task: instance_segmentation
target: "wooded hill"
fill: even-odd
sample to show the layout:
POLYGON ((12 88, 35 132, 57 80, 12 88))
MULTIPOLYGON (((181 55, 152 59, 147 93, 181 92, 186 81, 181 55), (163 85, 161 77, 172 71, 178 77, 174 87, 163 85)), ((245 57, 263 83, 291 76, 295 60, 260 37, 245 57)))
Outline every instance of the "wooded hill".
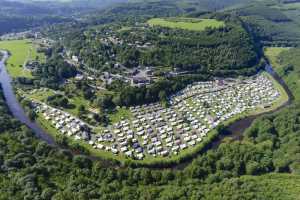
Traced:
MULTIPOLYGON (((161 66, 174 67, 183 70, 190 70, 202 72, 222 70, 245 70, 258 64, 260 59, 259 44, 256 44, 251 35, 244 29, 241 21, 237 18, 229 16, 216 16, 220 21, 224 20, 227 26, 214 29, 210 28, 204 31, 194 31, 156 27, 151 27, 147 25, 142 25, 143 27, 131 27, 120 31, 116 30, 121 26, 116 25, 112 35, 122 41, 122 44, 116 44, 113 42, 102 42, 107 31, 107 27, 100 28, 96 30, 77 32, 71 32, 65 36, 65 44, 74 54, 79 56, 87 66, 102 71, 108 70, 117 62, 122 64, 128 68, 132 68, 140 66, 148 66, 157 67, 161 66), (137 42, 142 44, 149 43, 151 47, 140 49, 135 47, 137 42)), ((110 24, 110 29, 115 25, 110 24)))

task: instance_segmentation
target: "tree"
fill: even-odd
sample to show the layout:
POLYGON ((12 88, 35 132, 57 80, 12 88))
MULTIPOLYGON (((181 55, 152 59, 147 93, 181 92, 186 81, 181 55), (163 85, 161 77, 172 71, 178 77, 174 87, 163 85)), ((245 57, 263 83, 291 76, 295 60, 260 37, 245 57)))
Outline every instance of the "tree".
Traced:
POLYGON ((247 163, 246 168, 246 173, 249 175, 256 175, 258 174, 260 170, 259 163, 258 163, 254 161, 247 163))
POLYGON ((160 91, 158 96, 159 96, 160 101, 163 102, 167 101, 167 97, 166 92, 162 90, 163 91, 160 91))
POLYGON ((92 164, 92 161, 88 158, 86 156, 76 155, 78 156, 74 156, 73 159, 73 163, 77 166, 81 168, 91 168, 92 164))
POLYGON ((78 110, 78 115, 81 117, 85 114, 86 110, 85 106, 83 105, 79 105, 78 110))
POLYGON ((114 105, 113 100, 113 96, 111 95, 106 95, 98 97, 96 101, 97 101, 97 105, 99 106, 101 110, 106 110, 104 109, 112 108, 114 105))
POLYGON ((95 97, 95 92, 91 89, 88 88, 88 89, 83 90, 83 95, 85 99, 90 100, 95 97))

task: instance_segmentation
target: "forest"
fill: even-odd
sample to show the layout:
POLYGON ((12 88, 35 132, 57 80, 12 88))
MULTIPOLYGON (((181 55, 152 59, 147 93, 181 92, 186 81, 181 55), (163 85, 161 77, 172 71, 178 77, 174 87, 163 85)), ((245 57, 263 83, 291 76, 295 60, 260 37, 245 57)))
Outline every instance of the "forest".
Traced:
POLYGON ((267 46, 298 46, 300 39, 300 33, 297 22, 299 20, 296 14, 299 10, 283 10, 280 6, 276 5, 268 5, 268 2, 263 2, 259 3, 256 3, 249 6, 240 8, 234 11, 238 13, 242 18, 244 22, 246 27, 252 32, 261 43, 267 46))
MULTIPOLYGON (((141 66, 151 66, 155 67, 164 66, 168 66, 177 68, 182 71, 189 70, 203 72, 219 70, 237 70, 247 68, 251 68, 259 62, 260 57, 257 46, 247 31, 243 29, 242 24, 239 19, 229 16, 218 16, 218 19, 226 21, 226 26, 215 29, 208 28, 204 31, 197 32, 193 31, 155 27, 134 27, 119 31, 113 30, 114 36, 123 42, 122 44, 104 43, 101 40, 107 32, 106 25, 101 29, 87 33, 73 32, 65 36, 66 40, 64 43, 69 50, 80 57, 90 68, 94 68, 101 71, 109 70, 107 63, 117 62, 122 63, 125 67, 130 68, 141 66), (147 49, 138 49, 131 45, 137 42, 142 44, 149 43, 154 47, 147 49)), ((114 29, 114 25, 110 25, 110 29, 114 29)), ((119 25, 115 25, 116 29, 119 25)))

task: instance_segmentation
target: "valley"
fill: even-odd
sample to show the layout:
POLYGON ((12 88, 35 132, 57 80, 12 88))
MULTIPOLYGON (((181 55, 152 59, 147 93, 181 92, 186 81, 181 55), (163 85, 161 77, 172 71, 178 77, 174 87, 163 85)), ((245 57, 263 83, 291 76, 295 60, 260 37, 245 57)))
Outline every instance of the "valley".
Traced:
POLYGON ((300 145, 300 81, 300 23, 300 9, 298 0, 115 0, 76 0, 60 1, 2 0, 0 13, 0 199, 78 200, 95 199, 107 200, 118 199, 199 200, 252 199, 297 200, 300 194, 299 185, 300 164, 299 159, 300 145))

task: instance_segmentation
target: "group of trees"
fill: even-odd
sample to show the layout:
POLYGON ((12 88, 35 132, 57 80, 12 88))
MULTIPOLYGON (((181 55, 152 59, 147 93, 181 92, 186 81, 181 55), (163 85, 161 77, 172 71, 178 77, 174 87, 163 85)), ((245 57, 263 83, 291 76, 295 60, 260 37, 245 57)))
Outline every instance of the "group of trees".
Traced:
MULTIPOLYGON (((293 68, 285 62, 283 75, 288 78, 287 83, 296 96, 295 103, 281 111, 273 114, 258 118, 246 132, 241 141, 226 139, 218 146, 201 154, 184 169, 170 169, 154 170, 147 168, 134 168, 110 161, 95 161, 86 156, 78 155, 78 150, 84 150, 78 145, 68 144, 64 137, 60 137, 58 143, 71 148, 65 149, 51 146, 35 137, 31 131, 17 120, 12 117, 6 105, 1 89, 0 91, 0 199, 33 199, 46 200, 55 199, 59 200, 78 199, 159 199, 163 200, 178 199, 250 199, 297 199, 300 194, 299 174, 300 170, 299 154, 300 150, 300 111, 298 93, 299 68, 297 63, 292 63, 293 68), (76 150, 76 155, 70 150, 76 150)), ((114 94, 96 98, 94 92, 87 84, 78 82, 76 86, 84 95, 86 99, 95 100, 97 105, 103 109, 119 105, 129 105, 149 102, 159 100, 164 101, 168 95, 181 89, 186 85, 194 81, 208 79, 209 75, 219 73, 224 76, 221 65, 217 71, 200 75, 179 77, 162 80, 149 87, 133 88, 123 83, 116 82, 110 86, 114 94)), ((56 57, 41 65, 35 75, 35 79, 32 83, 49 87, 57 88, 60 82, 67 78, 74 76, 76 72, 75 68, 65 63, 61 57, 56 57)), ((237 36, 246 40, 230 44, 223 41, 215 40, 224 45, 221 49, 216 48, 216 52, 228 47, 240 52, 239 45, 245 46, 245 49, 241 49, 242 55, 247 48, 251 52, 244 55, 238 63, 252 63, 259 56, 253 53, 254 45, 249 48, 248 43, 251 39, 243 36, 245 32, 242 30, 237 36)), ((59 106, 68 105, 63 96, 56 95, 48 99, 59 106)), ((219 30, 206 30, 207 38, 207 43, 205 48, 209 48, 209 35, 221 34, 219 30)), ((183 39, 179 41, 188 46, 194 46, 188 40, 183 39)), ((229 31, 238 27, 227 27, 222 35, 229 31)), ((30 108, 29 102, 24 101, 24 106, 30 108)), ((85 112, 85 107, 80 107, 79 112, 85 112)), ((240 73, 249 73, 252 71, 245 70, 240 73)), ((236 73, 235 67, 228 67, 236 73)), ((175 44, 174 52, 179 51, 175 44)), ((122 8, 119 12, 126 12, 122 8)), ((178 63, 183 62, 178 58, 178 63)), ((163 30, 167 33, 171 30, 163 30)), ((238 52, 235 56, 239 56, 238 52)))
MULTIPOLYGON (((137 51, 125 46, 120 49, 117 49, 117 55, 120 55, 119 59, 126 65, 127 59, 140 65, 149 66, 172 66, 184 71, 186 70, 199 71, 211 71, 220 69, 227 70, 232 69, 239 70, 240 68, 251 67, 258 63, 259 57, 256 51, 254 42, 245 30, 241 26, 237 20, 231 19, 227 19, 225 27, 214 29, 209 28, 204 31, 198 32, 158 27, 142 29, 142 31, 138 31, 134 34, 130 34, 131 30, 122 33, 121 37, 128 43, 133 43, 136 41, 149 42, 155 47, 148 50, 143 50, 137 51)), ((128 67, 135 67, 131 63, 128 67)), ((225 20, 225 18, 221 18, 220 20, 225 20)))
POLYGON ((67 98, 64 96, 60 94, 55 94, 53 95, 48 97, 47 99, 47 103, 50 105, 55 107, 70 108, 71 105, 70 104, 68 98, 67 98))
POLYGON ((55 54, 55 55, 48 59, 46 63, 43 63, 38 66, 37 70, 33 73, 36 79, 34 82, 37 85, 43 86, 45 87, 56 88, 67 79, 76 76, 77 72, 76 68, 72 65, 68 64, 61 56, 55 54))
POLYGON ((252 38, 243 27, 239 19, 232 16, 220 15, 218 19, 226 21, 226 26, 214 29, 209 28, 204 31, 192 31, 159 27, 137 27, 133 24, 131 28, 125 29, 121 29, 119 23, 111 25, 109 30, 106 26, 95 31, 94 29, 87 31, 82 30, 69 33, 65 39, 65 44, 76 54, 90 67, 102 71, 112 70, 113 63, 119 62, 128 68, 132 68, 140 66, 152 66, 157 67, 166 66, 175 67, 180 70, 184 70, 203 72, 218 70, 240 70, 255 66, 259 61, 260 56, 255 43, 252 38), (122 45, 109 41, 103 42, 102 39, 107 37, 107 33, 113 34, 115 38, 123 41, 122 45), (136 48, 137 42, 142 45, 148 43, 151 45, 147 48, 136 48))

